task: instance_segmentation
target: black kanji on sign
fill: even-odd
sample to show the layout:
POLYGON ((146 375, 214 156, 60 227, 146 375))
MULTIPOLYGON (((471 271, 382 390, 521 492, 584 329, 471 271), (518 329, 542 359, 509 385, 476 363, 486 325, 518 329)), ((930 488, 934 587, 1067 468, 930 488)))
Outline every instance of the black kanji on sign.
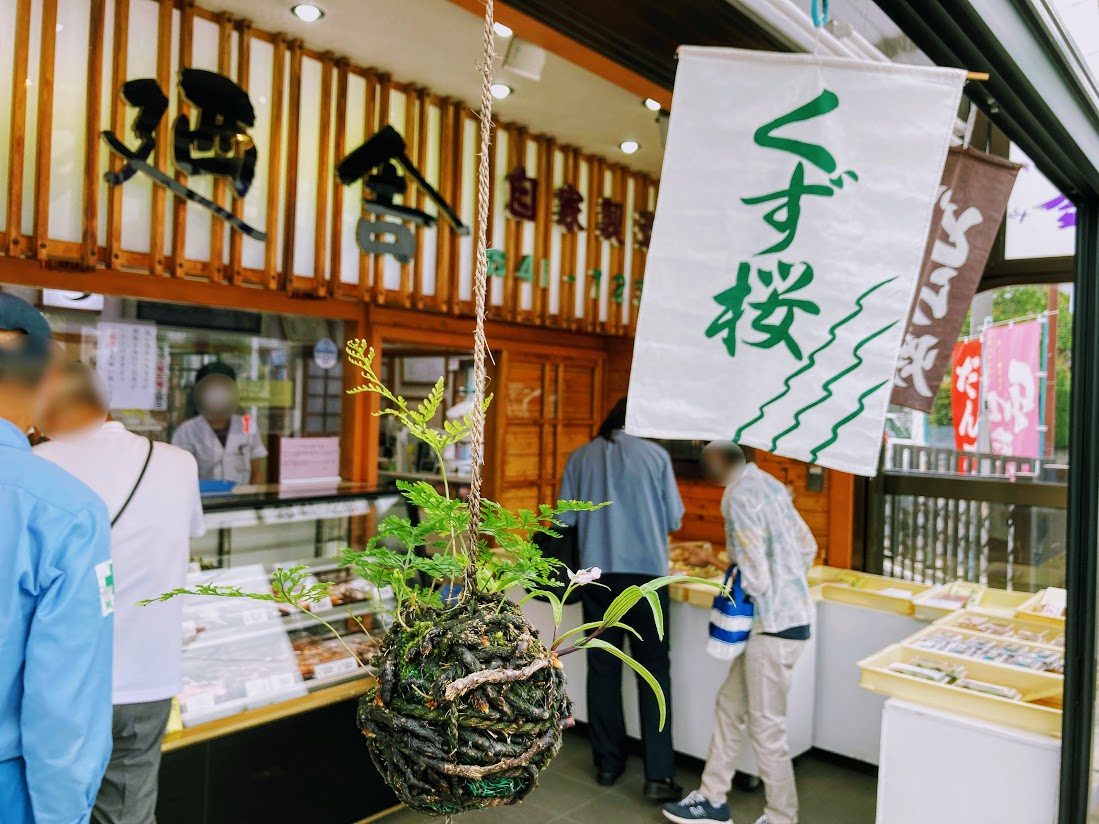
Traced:
POLYGON ((402 263, 410 263, 415 252, 415 236, 405 222, 428 227, 435 226, 436 218, 420 210, 393 203, 394 196, 404 196, 407 190, 407 179, 400 174, 395 164, 399 164, 405 172, 438 208, 441 215, 460 235, 468 235, 470 231, 437 191, 426 181, 407 156, 405 140, 391 125, 387 125, 337 164, 336 173, 343 186, 364 179, 363 209, 377 219, 371 220, 361 216, 357 229, 357 240, 361 251, 367 254, 390 254, 402 263), (366 190, 373 195, 372 200, 366 196, 366 190))
MULTIPOLYGON (((188 116, 180 115, 174 126, 174 158, 177 169, 187 175, 210 175, 229 178, 235 194, 241 198, 249 191, 254 175, 258 151, 246 130, 254 125, 255 113, 247 93, 231 80, 214 72, 186 68, 180 71, 179 82, 182 97, 198 112, 198 124, 193 129, 188 116)), ((249 237, 261 241, 266 240, 266 234, 250 226, 220 205, 187 187, 148 162, 156 146, 156 132, 168 108, 168 99, 155 79, 145 78, 126 81, 120 91, 121 97, 129 105, 138 109, 132 128, 140 143, 133 151, 109 129, 100 133, 110 149, 126 160, 121 170, 106 173, 105 178, 110 185, 122 185, 139 171, 151 178, 153 182, 212 212, 249 237)))

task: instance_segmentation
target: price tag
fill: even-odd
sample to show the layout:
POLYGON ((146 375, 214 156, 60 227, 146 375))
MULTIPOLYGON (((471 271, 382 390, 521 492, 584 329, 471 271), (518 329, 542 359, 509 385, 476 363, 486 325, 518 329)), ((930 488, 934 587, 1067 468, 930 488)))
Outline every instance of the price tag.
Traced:
POLYGON ((266 695, 273 691, 270 677, 262 677, 246 681, 245 686, 246 695, 250 699, 266 695))
POLYGON ((270 677, 271 686, 273 691, 281 692, 293 688, 298 682, 298 678, 296 673, 288 672, 284 672, 270 677))
POLYGON ((314 676, 315 680, 323 680, 354 672, 358 667, 357 663, 353 658, 347 657, 317 664, 314 669, 314 676))
POLYGON ((245 626, 249 626, 267 621, 270 616, 268 610, 261 608, 255 608, 246 610, 242 612, 242 619, 245 626))
POLYGON ((185 715, 197 715, 213 709, 215 705, 215 701, 213 693, 198 693, 188 697, 181 705, 181 712, 185 715))

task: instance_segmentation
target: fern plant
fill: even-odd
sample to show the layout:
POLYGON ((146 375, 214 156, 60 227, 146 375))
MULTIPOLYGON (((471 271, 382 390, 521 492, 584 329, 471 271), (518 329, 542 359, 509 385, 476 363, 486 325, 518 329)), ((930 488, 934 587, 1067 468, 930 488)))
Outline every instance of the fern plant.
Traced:
MULTIPOLYGON (((382 520, 365 547, 344 549, 339 561, 381 591, 392 591, 392 600, 391 655, 377 655, 380 686, 359 713, 374 713, 378 706, 390 707, 394 682, 410 682, 424 699, 418 707, 405 707, 406 712, 434 712, 466 680, 487 692, 475 701, 487 710, 494 699, 491 683, 516 680, 546 665, 560 669, 559 658, 585 649, 602 650, 623 660, 655 691, 662 728, 666 715, 665 696, 653 675, 629 655, 598 637, 614 626, 638 636, 623 620, 643 600, 652 611, 656 632, 663 638, 664 620, 657 590, 672 583, 691 581, 722 589, 721 583, 683 576, 665 576, 625 590, 609 605, 602 619, 561 631, 564 599, 578 586, 598 586, 599 570, 568 570, 570 581, 562 597, 552 591, 560 561, 542 555, 533 538, 541 533, 559 538, 562 514, 595 511, 611 503, 565 501, 514 512, 494 502, 482 500, 475 546, 469 545, 471 512, 466 502, 452 496, 445 472, 444 450, 468 437, 474 425, 472 414, 445 423, 441 429, 431 425, 444 399, 444 381, 439 379, 427 398, 414 406, 387 388, 374 369, 375 354, 366 341, 353 339, 346 346, 347 359, 363 379, 350 393, 373 393, 386 402, 376 414, 392 416, 436 454, 442 473, 442 492, 428 482, 396 482, 408 503, 422 513, 417 523, 394 515, 382 520), (446 687, 442 698, 413 683, 426 675, 422 661, 414 667, 409 662, 420 653, 427 654, 448 640, 435 637, 451 615, 477 613, 485 626, 513 626, 522 603, 539 596, 551 604, 554 628, 552 639, 536 639, 533 630, 509 630, 458 640, 475 645, 472 650, 459 650, 468 674, 446 687), (532 662, 525 669, 485 666, 478 662, 505 640, 532 662), (458 581, 463 591, 455 598, 443 598, 440 591, 458 581), (519 593, 517 603, 507 596, 519 593)), ((272 592, 250 593, 233 586, 205 585, 166 592, 158 601, 186 594, 246 598, 291 605, 306 613, 329 594, 330 584, 314 582, 305 566, 275 571, 272 592)), ((338 631, 318 615, 312 616, 339 637, 338 631)), ((398 727, 406 732, 411 728, 407 719, 398 727)))

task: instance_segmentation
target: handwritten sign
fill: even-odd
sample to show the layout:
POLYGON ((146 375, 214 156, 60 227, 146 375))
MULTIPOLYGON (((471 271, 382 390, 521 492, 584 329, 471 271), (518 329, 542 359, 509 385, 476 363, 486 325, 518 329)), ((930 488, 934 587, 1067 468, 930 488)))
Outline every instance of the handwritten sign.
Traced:
POLYGON ((149 410, 157 408, 158 361, 157 328, 155 324, 135 323, 99 322, 97 330, 96 370, 109 389, 112 409, 126 409, 149 410))

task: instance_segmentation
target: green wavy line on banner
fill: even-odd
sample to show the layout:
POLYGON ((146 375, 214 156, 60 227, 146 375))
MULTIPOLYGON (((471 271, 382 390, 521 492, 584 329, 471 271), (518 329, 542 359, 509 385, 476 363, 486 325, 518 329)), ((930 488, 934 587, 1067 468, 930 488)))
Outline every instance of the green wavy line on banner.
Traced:
POLYGON ((855 363, 831 378, 823 384, 824 396, 800 409, 795 413, 794 422, 791 426, 776 436, 772 443, 770 451, 774 451, 779 440, 795 430, 800 426, 800 419, 803 414, 827 401, 832 397, 831 386, 861 366, 864 362, 859 353, 864 346, 896 325, 898 321, 894 321, 878 330, 857 343, 851 352, 855 359, 855 363))
MULTIPOLYGON (((878 289, 897 279, 893 277, 872 286, 856 298, 855 303, 857 307, 855 311, 840 320, 829 329, 829 338, 820 346, 811 352, 805 365, 788 376, 784 382, 784 388, 781 392, 764 403, 759 409, 757 416, 742 426, 734 436, 734 441, 739 441, 741 434, 753 425, 763 419, 765 409, 787 395, 790 391, 793 380, 813 368, 816 364, 816 356, 832 345, 836 340, 836 332, 843 326, 860 315, 864 309, 862 301, 878 289)), ((773 440, 771 447, 772 452, 775 448, 779 437, 787 433, 783 432, 773 440)))
POLYGON ((830 446, 838 440, 839 430, 848 423, 853 420, 865 410, 864 401, 871 395, 890 382, 886 380, 871 388, 858 397, 858 407, 851 414, 837 422, 832 428, 830 438, 813 449, 811 455, 811 462, 816 463, 820 452, 830 446))

